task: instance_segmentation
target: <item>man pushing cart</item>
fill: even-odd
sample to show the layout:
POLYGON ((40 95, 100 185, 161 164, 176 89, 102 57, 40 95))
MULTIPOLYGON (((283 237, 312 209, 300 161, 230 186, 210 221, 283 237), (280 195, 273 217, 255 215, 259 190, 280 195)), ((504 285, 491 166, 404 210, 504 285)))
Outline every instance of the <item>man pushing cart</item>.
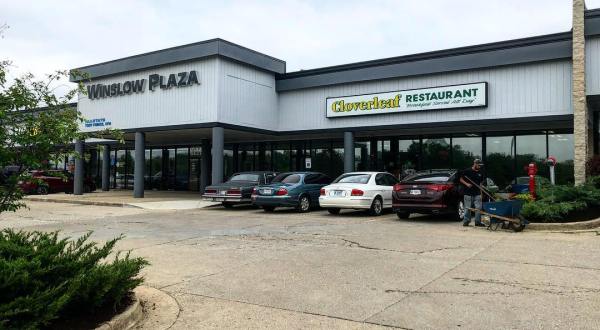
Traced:
POLYGON ((504 229, 513 229, 515 232, 522 231, 529 222, 519 214, 523 204, 522 200, 498 200, 482 186, 483 178, 481 171, 481 166, 483 165, 479 159, 475 159, 471 168, 464 171, 460 176, 460 183, 465 187, 464 192, 464 199, 465 213, 463 221, 463 226, 469 226, 471 219, 471 212, 475 212, 475 226, 483 227, 487 226, 481 222, 481 214, 485 215, 489 217, 490 221, 488 229, 493 230, 497 230, 500 226, 504 229), (483 193, 489 198, 489 202, 482 203, 483 193))
POLYGON ((471 211, 474 210, 475 216, 475 226, 484 227, 486 226, 481 222, 482 194, 481 185, 483 181, 483 175, 481 172, 481 166, 483 165, 480 159, 474 159, 472 167, 462 172, 460 176, 460 182, 464 187, 464 202, 465 212, 463 222, 463 226, 469 226, 471 219, 471 211))

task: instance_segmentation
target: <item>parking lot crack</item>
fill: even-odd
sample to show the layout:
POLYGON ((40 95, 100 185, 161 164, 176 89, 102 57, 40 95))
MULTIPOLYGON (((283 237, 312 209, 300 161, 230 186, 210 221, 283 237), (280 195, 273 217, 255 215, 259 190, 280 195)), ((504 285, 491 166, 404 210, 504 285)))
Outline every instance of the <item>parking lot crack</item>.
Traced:
POLYGON ((600 289, 581 287, 571 287, 551 284, 549 283, 524 283, 516 281, 505 281, 490 279, 473 279, 458 277, 451 279, 467 282, 486 284, 506 286, 529 291, 534 291, 544 293, 560 295, 578 293, 600 293, 600 289))
POLYGON ((391 249, 382 248, 364 245, 356 241, 348 240, 350 239, 341 238, 341 240, 348 244, 349 247, 361 248, 362 249, 381 251, 394 252, 400 253, 415 254, 423 254, 436 252, 448 250, 461 249, 463 248, 463 246, 449 247, 439 248, 427 250, 419 251, 410 251, 391 249))
POLYGON ((349 247, 353 247, 370 250, 383 251, 393 252, 406 253, 415 253, 413 252, 409 252, 397 250, 381 248, 369 246, 364 245, 358 242, 342 238, 343 241, 347 243, 349 247))
POLYGON ((439 248, 417 252, 417 254, 423 254, 437 252, 449 250, 461 249, 465 247, 461 246, 457 246, 455 247, 449 247, 439 248))

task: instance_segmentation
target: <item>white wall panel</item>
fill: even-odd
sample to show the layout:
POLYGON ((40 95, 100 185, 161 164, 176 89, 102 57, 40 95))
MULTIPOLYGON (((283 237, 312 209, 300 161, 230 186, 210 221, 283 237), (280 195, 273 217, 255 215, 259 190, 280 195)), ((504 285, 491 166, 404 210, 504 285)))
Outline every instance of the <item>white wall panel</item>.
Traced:
POLYGON ((219 77, 221 80, 219 91, 219 97, 218 116, 219 122, 271 130, 276 130, 278 123, 277 100, 277 93, 275 89, 275 79, 273 74, 262 71, 231 61, 224 59, 218 59, 219 63, 219 77))
POLYGON ((596 95, 600 94, 600 38, 591 38, 586 40, 586 91, 588 95, 596 95))
MULTIPOLYGON (((78 108, 86 119, 104 118, 112 123, 111 128, 126 129, 187 124, 217 121, 218 80, 217 75, 217 59, 213 58, 188 63, 173 65, 121 75, 94 80, 94 84, 102 83, 103 84, 122 83, 127 80, 146 79, 144 92, 135 94, 110 97, 91 100, 86 96, 80 96, 78 108), (148 76, 154 73, 168 77, 171 73, 188 72, 195 69, 201 84, 184 87, 176 87, 169 89, 157 89, 153 91, 149 91, 148 76)), ((105 127, 95 128, 81 128, 85 131, 102 129, 105 127)))
POLYGON ((279 130, 301 130, 400 124, 504 118, 571 114, 571 61, 555 61, 478 70, 385 80, 381 81, 347 84, 285 92, 279 93, 279 130), (325 114, 326 98, 362 94, 470 83, 488 81, 488 107, 479 109, 434 110, 340 118, 326 118, 325 114))

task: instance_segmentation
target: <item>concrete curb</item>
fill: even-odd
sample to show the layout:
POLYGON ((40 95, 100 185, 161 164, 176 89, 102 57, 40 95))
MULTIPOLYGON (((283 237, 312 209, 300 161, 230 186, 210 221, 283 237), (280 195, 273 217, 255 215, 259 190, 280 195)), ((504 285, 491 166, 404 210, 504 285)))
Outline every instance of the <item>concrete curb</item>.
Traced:
POLYGON ((581 230, 592 229, 600 227, 600 218, 598 219, 578 222, 562 223, 531 223, 527 226, 525 230, 546 231, 566 231, 581 230))
POLYGON ((99 327, 95 329, 99 330, 124 330, 131 329, 137 325, 141 322, 144 316, 143 309, 139 299, 134 293, 134 302, 123 312, 118 315, 114 316, 110 321, 104 323, 99 327))
POLYGON ((131 205, 127 203, 111 202, 86 201, 82 200, 71 200, 57 199, 37 197, 26 197, 25 200, 29 201, 46 202, 59 203, 74 204, 87 205, 102 206, 123 207, 127 207, 138 208, 137 206, 131 205))

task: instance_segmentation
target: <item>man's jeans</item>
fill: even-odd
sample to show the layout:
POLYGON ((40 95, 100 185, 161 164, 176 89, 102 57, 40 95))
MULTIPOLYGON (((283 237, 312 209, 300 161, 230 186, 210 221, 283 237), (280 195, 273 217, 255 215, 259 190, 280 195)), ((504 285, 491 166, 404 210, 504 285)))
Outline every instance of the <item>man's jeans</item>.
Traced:
POLYGON ((481 215, 479 210, 481 209, 482 205, 481 195, 472 196, 464 195, 464 201, 465 213, 463 223, 469 224, 471 220, 471 211, 467 208, 474 208, 478 210, 475 213, 475 224, 481 224, 481 215))

